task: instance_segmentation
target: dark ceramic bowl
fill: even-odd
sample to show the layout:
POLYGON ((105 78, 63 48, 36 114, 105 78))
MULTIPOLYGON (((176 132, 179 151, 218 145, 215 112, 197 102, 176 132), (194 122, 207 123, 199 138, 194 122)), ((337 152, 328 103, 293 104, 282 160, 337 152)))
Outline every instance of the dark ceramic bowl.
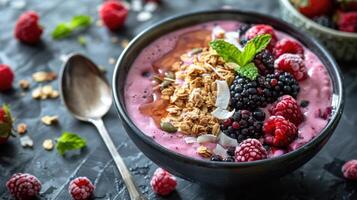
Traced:
POLYGON ((344 102, 343 87, 339 69, 335 61, 319 43, 315 40, 282 21, 265 15, 255 13, 232 10, 222 10, 218 11, 206 11, 183 15, 171 18, 145 30, 134 39, 120 57, 115 68, 113 80, 113 92, 115 100, 115 104, 124 126, 129 136, 139 149, 149 158, 159 166, 178 176, 191 181, 213 185, 220 187, 226 187, 268 180, 280 177, 298 168, 308 161, 325 145, 335 129, 340 119, 342 113, 344 102), (162 36, 171 32, 182 28, 213 20, 237 20, 250 23, 263 23, 272 25, 276 29, 284 32, 296 38, 318 56, 326 67, 329 74, 332 80, 333 88, 333 112, 330 120, 327 125, 318 136, 297 150, 275 158, 251 162, 239 163, 215 162, 195 159, 187 157, 167 149, 158 144, 151 138, 145 135, 133 122, 128 115, 125 106, 124 91, 124 87, 127 75, 133 62, 140 52, 153 41, 162 36))

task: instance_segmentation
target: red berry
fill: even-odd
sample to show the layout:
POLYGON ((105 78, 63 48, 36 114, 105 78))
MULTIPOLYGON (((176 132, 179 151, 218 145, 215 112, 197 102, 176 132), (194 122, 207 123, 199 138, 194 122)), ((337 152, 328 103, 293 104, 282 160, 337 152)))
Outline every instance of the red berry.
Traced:
POLYGON ((267 158, 267 152, 266 150, 261 143, 257 139, 253 139, 249 138, 241 142, 239 146, 236 149, 235 154, 235 158, 236 162, 246 162, 264 159, 267 158))
POLYGON ((16 173, 6 182, 6 186, 10 193, 15 199, 20 200, 28 200, 33 199, 38 196, 41 189, 41 184, 39 180, 34 176, 30 174, 24 173, 16 173))
POLYGON ((301 57, 301 56, 294 54, 286 53, 282 55, 278 57, 279 58, 275 60, 274 67, 278 70, 286 72, 288 72, 293 75, 296 80, 301 81, 307 78, 307 73, 304 61, 301 57))
POLYGON ((286 119, 293 123, 297 126, 303 121, 303 115, 301 111, 299 106, 294 98, 289 95, 285 95, 285 96, 280 97, 276 103, 273 106, 271 110, 271 114, 277 116, 282 116, 286 119))
POLYGON ((245 34, 245 36, 248 40, 252 39, 257 36, 260 35, 266 34, 270 34, 272 37, 269 46, 270 48, 274 47, 274 46, 277 41, 277 37, 274 30, 272 26, 262 24, 258 24, 258 25, 253 26, 249 29, 247 31, 245 34))
POLYGON ((86 200, 91 199, 91 197, 95 188, 95 187, 90 180, 86 177, 77 177, 70 182, 68 190, 70 194, 74 200, 86 200))
POLYGON ((273 51, 275 58, 277 58, 281 55, 285 53, 297 54, 302 56, 303 58, 304 54, 304 49, 299 42, 295 41, 296 40, 286 39, 285 38, 283 39, 278 41, 274 47, 273 51))
POLYGON ((351 160, 347 162, 343 165, 342 170, 342 172, 345 178, 348 179, 353 180, 357 180, 357 160, 351 160))
POLYGON ((176 178, 173 176, 168 172, 161 168, 158 168, 154 173, 154 174, 150 182, 152 188, 154 192, 162 196, 165 196, 169 194, 173 191, 175 190, 177 183, 176 178))
POLYGON ((331 12, 332 8, 332 1, 330 0, 307 0, 309 1, 303 0, 292 0, 291 2, 298 8, 301 13, 310 18, 323 15, 328 14, 331 12))
POLYGON ((18 18, 18 19, 16 23, 14 35, 19 41, 30 44, 34 44, 38 42, 40 39, 43 31, 43 27, 39 25, 39 16, 36 12, 32 11, 28 11, 24 13, 18 18))
POLYGON ((0 91, 3 91, 8 90, 12 88, 13 81, 14 79, 14 74, 10 67, 9 66, 4 64, 0 64, 0 91))
POLYGON ((272 116, 264 123, 263 128, 265 143, 277 147, 285 147, 289 145, 297 136, 298 134, 298 130, 296 126, 292 123, 283 117, 281 116, 272 116))
POLYGON ((351 12, 345 12, 339 11, 336 16, 338 29, 342 31, 349 32, 357 32, 357 11, 351 12))
POLYGON ((114 31, 122 27, 124 24, 128 14, 128 10, 127 9, 121 2, 114 0, 110 0, 105 2, 104 2, 99 9, 99 14, 101 19, 106 26, 112 31, 114 31))
POLYGON ((8 106, 4 105, 1 107, 0 108, 0 144, 6 143, 9 137, 12 133, 13 120, 12 117, 11 112, 8 106))

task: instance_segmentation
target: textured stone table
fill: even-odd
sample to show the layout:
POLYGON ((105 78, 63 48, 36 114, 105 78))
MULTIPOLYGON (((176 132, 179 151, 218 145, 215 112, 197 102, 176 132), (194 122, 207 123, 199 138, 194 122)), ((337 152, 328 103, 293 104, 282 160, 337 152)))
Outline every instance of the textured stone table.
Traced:
MULTIPOLYGON (((96 199, 107 199, 114 200, 129 199, 120 176, 94 127, 88 124, 77 121, 66 111, 59 99, 55 100, 37 101, 32 99, 29 91, 25 96, 21 95, 21 91, 18 87, 14 90, 5 94, 0 94, 0 103, 9 103, 18 122, 26 122, 29 126, 28 135, 32 137, 35 143, 32 149, 25 149, 20 146, 18 138, 12 138, 8 144, 0 146, 0 200, 11 199, 5 188, 5 182, 14 172, 26 172, 36 175, 43 183, 41 199, 70 199, 67 191, 68 183, 72 178, 79 176, 88 176, 96 185, 96 199), (64 130, 79 134, 88 140, 88 147, 80 152, 72 153, 62 157, 55 151, 47 152, 41 146, 43 139, 59 137, 64 130), (40 121, 40 117, 46 115, 60 115, 59 126, 45 126, 40 121)), ((92 58, 98 65, 105 66, 107 70, 107 78, 111 80, 114 65, 108 63, 109 58, 119 56, 122 50, 121 45, 110 42, 113 36, 118 37, 120 41, 125 38, 132 38, 149 25, 168 16, 193 10, 216 9, 229 4, 235 8, 253 10, 278 16, 278 9, 277 2, 272 0, 239 0, 235 1, 201 0, 166 0, 150 21, 138 23, 136 19, 137 13, 131 12, 125 29, 116 33, 111 33, 94 25, 82 34, 87 38, 88 44, 84 47, 78 44, 76 36, 60 41, 53 41, 49 35, 57 23, 70 19, 75 14, 89 14, 97 21, 97 8, 101 1, 97 0, 66 1, 60 0, 41 1, 37 0, 27 0, 24 8, 19 8, 19 0, 12 0, 8 2, 1 0, 0 9, 0 63, 6 63, 12 66, 16 73, 16 81, 23 79, 30 79, 32 73, 43 70, 50 70, 58 72, 62 63, 59 56, 72 52, 78 51, 92 58), (23 45, 13 39, 13 29, 15 21, 21 12, 28 9, 37 10, 42 17, 41 22, 46 27, 42 43, 34 47, 23 45)), ((213 188, 207 188, 179 179, 177 191, 165 199, 263 199, 325 199, 357 199, 357 183, 347 182, 341 178, 340 167, 343 160, 357 158, 357 143, 356 134, 357 110, 354 103, 357 99, 357 69, 353 68, 357 63, 340 63, 344 73, 347 99, 343 117, 335 133, 329 142, 317 156, 301 168, 289 175, 265 186, 261 186, 242 191, 238 188, 234 190, 220 191, 213 188)), ((151 175, 157 166, 147 159, 133 144, 128 138, 122 127, 114 108, 110 112, 105 118, 105 122, 113 139, 139 186, 149 199, 159 199, 148 186, 151 175)), ((56 88, 58 83, 54 80, 51 84, 56 88)), ((33 89, 40 84, 32 84, 33 89)))

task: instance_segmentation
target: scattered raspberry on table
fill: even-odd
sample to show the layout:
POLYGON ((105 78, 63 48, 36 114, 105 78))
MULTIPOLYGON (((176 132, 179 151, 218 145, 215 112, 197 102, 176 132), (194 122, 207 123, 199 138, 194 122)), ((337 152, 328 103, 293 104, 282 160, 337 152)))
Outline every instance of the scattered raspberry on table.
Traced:
POLYGON ((11 89, 12 87, 13 82, 14 78, 14 74, 12 70, 9 66, 4 64, 0 64, 0 91, 5 91, 11 89))
POLYGON ((345 178, 351 180, 357 180, 357 160, 351 160, 347 162, 343 165, 342 170, 342 172, 345 178))
POLYGON ((6 186, 13 197, 18 200, 28 200, 33 199, 38 196, 41 189, 41 184, 39 180, 34 176, 30 174, 24 173, 16 173, 7 181, 6 186))
POLYGON ((90 180, 86 177, 77 177, 70 182, 68 190, 70 194, 74 200, 86 200, 91 199, 95 187, 90 180))
POLYGON ((39 42, 41 38, 41 36, 43 32, 43 28, 39 23, 39 16, 36 12, 32 11, 28 11, 24 13, 23 12, 16 22, 14 34, 17 39, 22 42, 29 44, 35 44, 39 42))
POLYGON ((110 0, 105 2, 100 6, 99 10, 99 14, 101 19, 106 27, 112 31, 114 31, 124 26, 128 13, 128 9, 120 2, 115 0, 110 0))
POLYGON ((159 168, 155 171, 150 183, 152 188, 154 192, 162 196, 165 196, 169 194, 174 191, 177 185, 177 182, 175 177, 165 170, 161 168, 159 168))
POLYGON ((247 139, 240 143, 235 152, 235 156, 236 162, 247 162, 259 160, 267 158, 267 152, 259 140, 255 139, 247 139))

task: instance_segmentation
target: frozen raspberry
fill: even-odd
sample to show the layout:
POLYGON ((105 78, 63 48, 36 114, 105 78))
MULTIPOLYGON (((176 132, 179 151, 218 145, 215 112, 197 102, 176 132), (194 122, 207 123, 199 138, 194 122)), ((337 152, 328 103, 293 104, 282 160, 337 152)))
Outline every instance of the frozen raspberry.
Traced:
POLYGON ((43 31, 43 27, 39 24, 39 16, 36 12, 32 11, 28 11, 24 13, 23 13, 18 19, 16 23, 14 35, 20 41, 29 44, 33 44, 37 43, 40 39, 43 31))
POLYGON ((298 134, 298 130, 296 126, 291 122, 281 116, 271 116, 264 124, 263 128, 265 143, 277 147, 285 147, 289 145, 297 136, 298 134))
POLYGON ((153 190, 153 191, 162 196, 165 196, 169 194, 173 191, 175 190, 177 183, 176 178, 173 176, 168 172, 161 168, 159 168, 155 171, 150 183, 153 190))
POLYGON ((90 180, 86 177, 77 177, 70 182, 68 190, 74 200, 86 200, 90 199, 92 195, 95 188, 95 187, 90 180))
POLYGON ((12 88, 12 84, 14 79, 14 74, 10 67, 9 66, 4 64, 0 64, 0 91, 4 91, 12 88))
POLYGON ((342 172, 345 178, 348 179, 353 180, 357 180, 357 160, 351 160, 347 162, 343 165, 342 170, 342 172))
POLYGON ((126 20, 128 14, 128 10, 127 9, 121 2, 114 0, 110 0, 105 2, 104 2, 99 9, 99 13, 100 17, 103 22, 111 31, 115 31, 123 26, 126 20))
POLYGON ((18 200, 28 200, 33 199, 38 196, 41 189, 41 184, 39 180, 34 176, 30 174, 24 173, 16 173, 6 182, 6 186, 13 197, 18 200))
POLYGON ((305 66, 304 61, 301 57, 301 56, 294 54, 286 53, 278 57, 278 59, 276 59, 274 65, 276 69, 281 71, 288 72, 292 74, 296 80, 301 81, 307 78, 307 71, 305 66))
POLYGON ((247 139, 240 143, 240 144, 236 149, 235 154, 235 158, 236 162, 246 162, 259 160, 267 158, 267 151, 259 141, 259 140, 249 138, 251 139, 247 139))
POLYGON ((277 116, 282 116, 286 119, 293 123, 297 126, 303 121, 303 116, 299 106, 294 98, 289 95, 285 95, 281 97, 280 97, 276 103, 273 106, 271 110, 271 114, 277 116))
POLYGON ((338 29, 342 31, 349 32, 357 32, 357 11, 345 12, 339 11, 336 16, 338 29))
POLYGON ((275 58, 277 58, 281 55, 285 53, 297 54, 302 56, 303 58, 304 54, 304 50, 300 43, 296 41, 289 39, 281 39, 283 40, 279 40, 275 45, 273 51, 275 58))
POLYGON ((5 143, 12 134, 13 119, 12 118, 11 112, 8 106, 6 105, 2 105, 4 106, 0 107, 0 131, 1 129, 0 136, 0 144, 1 144, 5 143))
POLYGON ((277 37, 274 30, 271 26, 262 24, 252 26, 250 29, 249 28, 245 34, 246 39, 250 40, 251 39, 252 39, 258 35, 269 34, 272 36, 269 46, 269 50, 270 49, 275 45, 277 41, 277 37))

